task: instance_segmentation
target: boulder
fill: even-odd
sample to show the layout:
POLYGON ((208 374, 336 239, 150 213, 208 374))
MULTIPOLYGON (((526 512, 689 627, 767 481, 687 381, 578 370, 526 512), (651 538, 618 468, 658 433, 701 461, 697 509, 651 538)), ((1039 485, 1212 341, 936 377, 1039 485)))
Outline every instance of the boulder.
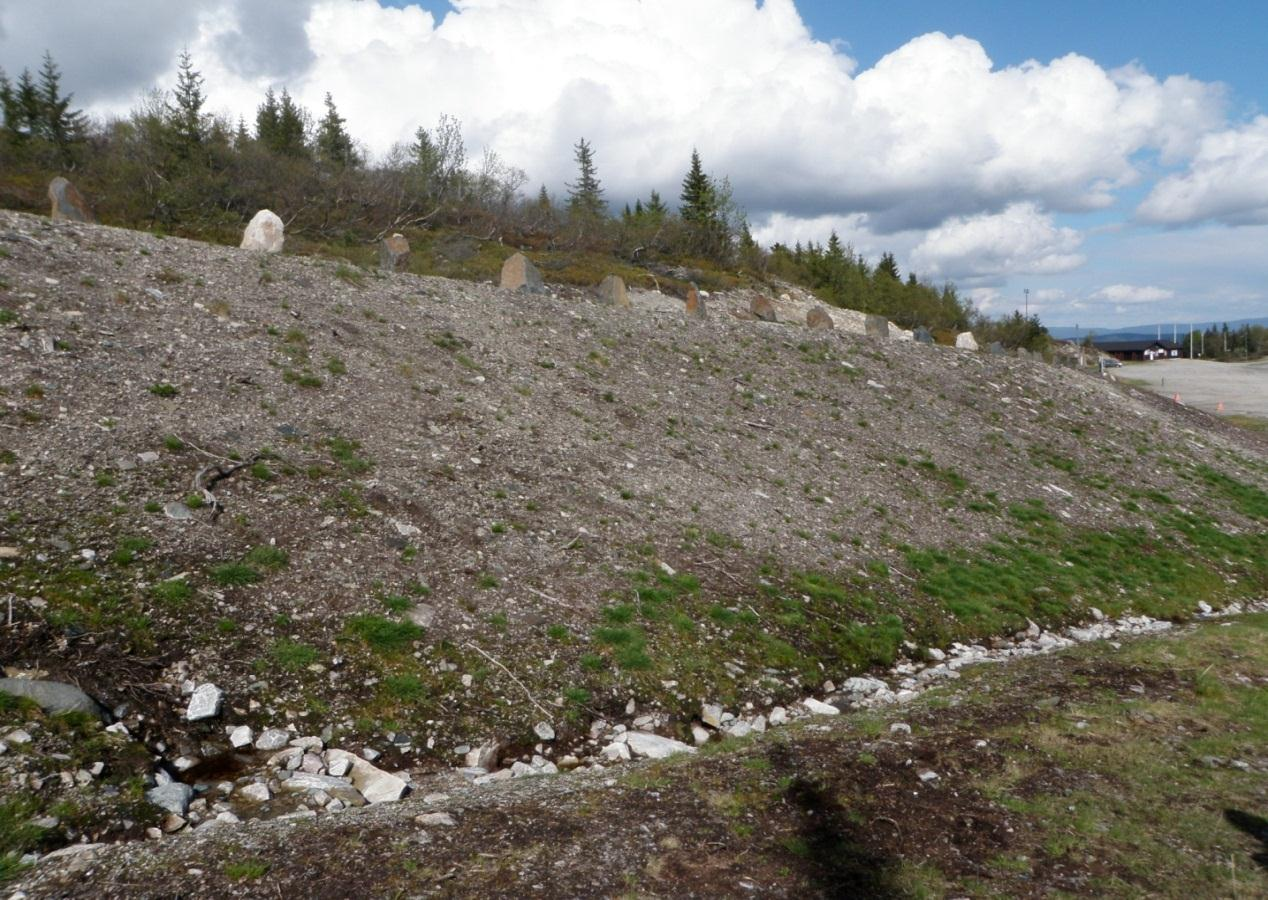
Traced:
POLYGON ((500 287, 504 289, 533 293, 539 293, 545 290, 541 274, 538 270, 524 254, 516 253, 505 261, 501 270, 500 287))
POLYGON ((821 307, 815 307, 808 312, 806 318, 806 326, 811 329, 816 330, 830 330, 835 328, 835 324, 831 316, 826 310, 821 307))
POLYGON ((641 732, 627 732, 625 743, 634 756, 656 759, 661 759, 681 753, 695 753, 697 749, 679 741, 653 734, 641 732))
POLYGON ((401 272, 407 270, 410 253, 410 247, 406 238, 398 233, 384 239, 380 245, 380 268, 387 272, 401 272))
POLYGON ((704 301, 696 285, 692 284, 686 292, 685 301, 685 310, 688 316, 702 319, 706 317, 706 309, 704 301))
POLYGON ((71 182, 64 177, 58 176, 51 181, 48 188, 48 196, 51 205, 50 214, 51 219, 90 223, 95 223, 96 220, 86 201, 71 182))
POLYGON ((257 750, 266 751, 275 751, 286 747, 292 737, 288 731, 280 729, 267 729, 255 738, 254 745, 257 750))
POLYGON ((466 754, 465 760, 468 767, 481 768, 490 773, 496 769, 503 746, 501 741, 495 738, 489 740, 466 754))
POLYGON ((971 332, 964 332, 957 335, 955 341, 955 348, 973 351, 979 350, 979 346, 971 332))
POLYGON ((995 356, 1002 356, 1006 354, 1006 351, 1001 342, 997 341, 994 341, 989 344, 988 349, 989 354, 995 356))
POLYGON ((883 339, 889 339, 889 322, 885 317, 877 315, 867 315, 865 321, 865 334, 869 337, 873 337, 883 339))
POLYGON ((817 715, 825 715, 834 716, 840 714, 840 709, 828 703, 825 703, 814 698, 808 698, 802 701, 803 706, 811 713, 817 715))
POLYGON ((53 681, 15 678, 0 678, 0 692, 28 698, 37 704, 47 713, 54 714, 73 712, 87 713, 105 719, 106 713, 97 702, 76 686, 53 681))
POLYGON ((750 311, 754 317, 762 321, 774 323, 778 321, 777 313, 773 301, 769 298, 763 295, 758 295, 750 301, 750 311))
POLYGON ((920 326, 913 330, 913 338, 917 343, 926 344, 935 344, 933 334, 925 326, 920 326))
POLYGON ((598 296, 603 303, 620 308, 627 308, 631 306, 625 283, 619 276, 609 275, 601 283, 597 289, 598 296))
POLYGON ((345 751, 337 750, 328 750, 326 756, 327 762, 334 763, 346 761, 352 766, 348 776, 352 784, 368 803, 394 802, 404 796, 409 787, 408 783, 399 777, 378 768, 363 759, 345 751))
POLYGON ((272 211, 265 209, 256 213, 244 231, 240 249, 270 253, 281 253, 284 242, 284 225, 281 219, 272 211))

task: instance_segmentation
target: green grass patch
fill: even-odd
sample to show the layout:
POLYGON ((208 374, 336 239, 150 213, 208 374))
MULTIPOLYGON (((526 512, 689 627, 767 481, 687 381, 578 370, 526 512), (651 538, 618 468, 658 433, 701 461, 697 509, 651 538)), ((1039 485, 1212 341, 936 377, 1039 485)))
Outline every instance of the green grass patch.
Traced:
POLYGON ((398 622, 374 615, 361 615, 351 618, 346 624, 345 629, 348 634, 360 639, 374 652, 385 655, 398 654, 408 650, 413 641, 420 640, 424 635, 424 629, 410 622, 398 622))

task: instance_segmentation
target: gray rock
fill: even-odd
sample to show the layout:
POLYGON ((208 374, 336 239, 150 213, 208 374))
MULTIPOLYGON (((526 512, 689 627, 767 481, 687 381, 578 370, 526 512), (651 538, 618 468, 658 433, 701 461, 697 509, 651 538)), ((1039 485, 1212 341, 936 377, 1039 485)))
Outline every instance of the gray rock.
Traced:
POLYGON ((629 308, 631 305, 625 283, 619 276, 609 275, 601 282, 597 289, 597 294, 603 303, 620 308, 629 308))
POLYGON ((242 725, 233 729, 229 735, 229 739, 231 746, 235 749, 241 749, 252 745, 254 736, 251 727, 246 725, 242 725))
POLYGON ((835 323, 830 314, 823 307, 815 307, 807 313, 806 320, 806 326, 813 330, 831 330, 835 329, 835 323))
POLYGON ((989 343, 988 350, 989 354, 995 356, 1000 356, 1005 355, 1005 349, 1000 341, 996 341, 989 343))
POLYGON ((456 826, 456 822, 450 814, 446 812, 435 812, 418 815, 414 820, 415 824, 422 826, 441 827, 452 827, 456 826))
POLYGON ((246 250, 274 253, 281 253, 284 243, 284 225, 281 219, 272 211, 265 209, 257 212, 245 229, 240 248, 246 250))
POLYGON ((38 704, 43 711, 52 714, 75 712, 87 713, 105 720, 108 716, 105 710, 94 700, 79 688, 73 685, 53 681, 15 678, 0 678, 0 692, 28 698, 38 704))
POLYGON ((324 790, 328 791, 339 788, 346 788, 350 786, 347 780, 333 776, 297 771, 291 773, 290 777, 281 782, 281 787, 287 791, 315 791, 324 790))
POLYGON ((889 321, 884 317, 877 315, 867 315, 864 322, 866 336, 875 338, 888 339, 890 335, 889 321))
POLYGON ((145 797, 150 803, 175 815, 183 816, 187 813, 190 801, 194 793, 193 788, 188 785, 175 781, 157 786, 147 791, 145 797))
POLYGON ((478 747, 468 752, 465 760, 468 767, 481 768, 488 772, 494 771, 497 767, 498 758, 502 748, 502 742, 496 739, 490 739, 478 747))
POLYGON ((400 234, 395 234, 383 240, 380 245, 380 268, 387 272, 401 272, 407 270, 410 254, 410 246, 406 238, 400 234))
POLYGON ((913 330, 913 338, 915 342, 928 345, 936 343, 932 334, 925 326, 919 326, 913 330))
POLYGON ((163 508, 165 515, 169 518, 179 521, 187 521, 194 518, 193 511, 183 503, 178 501, 173 501, 165 504, 163 508))
POLYGON ((538 723, 534 727, 534 732, 539 739, 543 741, 553 741, 555 738, 555 731, 551 724, 543 721, 538 723))
POLYGON ((762 321, 773 323, 778 321, 777 313, 773 302, 770 298, 763 295, 757 295, 750 302, 750 311, 754 317, 762 321))
POLYGON ((64 177, 58 176, 51 180, 48 189, 48 196, 51 205, 50 214, 51 219, 91 223, 95 223, 95 218, 86 201, 72 183, 64 177))
POLYGON ((720 728, 724 711, 720 705, 715 704, 703 704, 701 714, 701 719, 704 724, 714 728, 720 728))
POLYGON ((352 784, 369 803, 393 802, 400 799, 407 793, 409 786, 407 782, 398 776, 377 768, 367 761, 350 753, 340 750, 328 750, 327 757, 331 764, 346 760, 352 765, 348 776, 352 784))
POLYGON ((853 677, 845 680, 841 687, 842 692, 850 694, 867 696, 888 688, 886 683, 877 679, 864 677, 853 677))
POLYGON ((545 289, 541 274, 523 253, 516 253, 504 262, 501 272, 500 287, 504 289, 521 291, 529 293, 542 293, 545 289))
POLYGON ((422 628, 430 628, 435 618, 435 608, 428 604, 417 604, 409 609, 406 613, 406 618, 414 624, 422 628))
POLYGON ((219 715, 224 694, 215 684, 205 683, 197 686, 191 695, 185 716, 187 721, 198 721, 213 718, 219 715))
POLYGON ((276 751, 287 746, 290 740, 290 733, 280 729, 268 729, 261 733, 255 740, 254 745, 257 750, 266 751, 276 751))
POLYGON ((252 783, 239 788, 235 793, 237 796, 246 801, 256 803, 265 802, 271 799, 272 795, 270 790, 266 784, 260 783, 252 783))

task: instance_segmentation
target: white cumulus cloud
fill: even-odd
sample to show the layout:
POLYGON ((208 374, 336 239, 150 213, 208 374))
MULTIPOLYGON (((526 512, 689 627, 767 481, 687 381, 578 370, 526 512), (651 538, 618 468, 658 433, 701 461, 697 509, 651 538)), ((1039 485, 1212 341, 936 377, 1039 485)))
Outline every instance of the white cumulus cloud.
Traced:
POLYGON ((1042 213, 1033 203, 1017 203, 999 213, 954 218, 930 230, 911 254, 912 266, 923 276, 959 280, 968 283, 997 281, 1008 275, 1050 275, 1068 272, 1082 265, 1086 258, 1079 252, 1083 237, 1075 229, 1058 227, 1050 214, 1042 213))
POLYGON ((1167 177, 1158 182, 1138 209, 1138 217, 1145 222, 1169 225, 1180 225, 1215 220, 1231 225, 1268 224, 1268 116, 1260 116, 1243 126, 1206 135, 1202 139, 1195 156, 1184 171, 1167 177))
POLYGON ((1154 286, 1140 286, 1128 284, 1114 284, 1102 288, 1091 294, 1091 299, 1105 301, 1118 305, 1145 304, 1158 302, 1172 299, 1176 296, 1174 291, 1154 286))

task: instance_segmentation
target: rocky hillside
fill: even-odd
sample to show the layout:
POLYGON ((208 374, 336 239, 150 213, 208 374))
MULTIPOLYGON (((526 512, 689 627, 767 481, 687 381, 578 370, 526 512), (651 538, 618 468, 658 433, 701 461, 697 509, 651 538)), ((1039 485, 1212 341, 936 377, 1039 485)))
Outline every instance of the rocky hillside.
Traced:
MULTIPOLYGON (((1106 617, 1190 618, 1197 609, 1263 596, 1268 580, 1268 454, 1264 440, 1094 376, 1024 360, 804 326, 795 302, 777 304, 780 322, 754 321, 748 295, 708 296, 706 317, 687 317, 679 299, 635 290, 632 309, 613 308, 574 288, 536 295, 406 274, 381 275, 334 260, 267 255, 114 229, 0 212, 0 599, 7 598, 0 648, 8 676, 76 684, 102 707, 68 720, 9 699, 0 710, 1 771, 14 821, 43 823, 0 855, 183 830, 210 822, 332 811, 405 792, 408 783, 459 765, 486 779, 616 764, 631 756, 763 728, 810 694, 844 707, 880 689, 837 690, 868 670, 911 678, 962 642, 984 650, 1106 617)), ((913 691, 901 677, 883 683, 890 701, 913 691)))

